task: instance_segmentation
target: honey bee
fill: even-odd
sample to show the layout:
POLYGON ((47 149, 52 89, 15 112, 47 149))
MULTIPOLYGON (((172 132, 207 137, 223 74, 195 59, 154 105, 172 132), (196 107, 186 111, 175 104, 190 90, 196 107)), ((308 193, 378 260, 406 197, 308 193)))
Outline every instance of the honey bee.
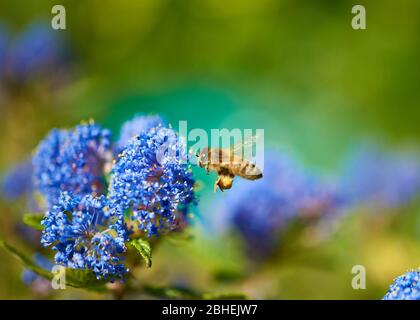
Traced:
MULTIPOLYGON (((198 158, 197 163, 199 167, 205 168, 206 172, 214 171, 219 175, 214 185, 214 191, 216 192, 218 187, 223 193, 223 191, 232 187, 234 177, 237 176, 249 180, 256 180, 263 177, 262 171, 253 163, 251 161, 244 159, 236 154, 237 149, 242 147, 246 144, 238 144, 229 149, 225 148, 203 148, 197 155, 198 158)), ((250 143, 254 140, 247 142, 250 143)))

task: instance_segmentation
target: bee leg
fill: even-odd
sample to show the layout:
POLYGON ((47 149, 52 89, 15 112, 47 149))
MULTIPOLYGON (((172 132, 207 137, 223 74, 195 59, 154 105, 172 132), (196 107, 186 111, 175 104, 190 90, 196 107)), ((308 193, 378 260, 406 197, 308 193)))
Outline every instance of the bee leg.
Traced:
POLYGON ((207 174, 209 174, 210 169, 209 171, 209 165, 206 165, 205 168, 207 174))
POLYGON ((214 192, 216 192, 218 188, 223 192, 223 190, 220 186, 220 182, 221 180, 219 176, 214 185, 214 192))

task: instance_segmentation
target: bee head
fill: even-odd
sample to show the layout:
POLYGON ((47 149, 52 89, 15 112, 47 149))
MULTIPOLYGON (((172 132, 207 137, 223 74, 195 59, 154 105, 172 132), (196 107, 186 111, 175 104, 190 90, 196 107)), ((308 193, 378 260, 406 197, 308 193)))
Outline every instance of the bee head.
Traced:
POLYGON ((199 167, 204 167, 208 162, 208 152, 207 148, 203 148, 200 152, 196 154, 197 158, 197 163, 199 167))

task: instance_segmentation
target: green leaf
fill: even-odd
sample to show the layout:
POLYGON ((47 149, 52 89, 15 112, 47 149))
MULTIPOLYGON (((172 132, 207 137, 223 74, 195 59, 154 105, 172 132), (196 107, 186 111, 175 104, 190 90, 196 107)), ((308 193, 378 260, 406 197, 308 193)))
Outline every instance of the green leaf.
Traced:
POLYGON ((201 297, 205 300, 244 300, 248 299, 247 295, 242 293, 204 293, 201 297))
POLYGON ((174 232, 167 235, 166 235, 165 239, 168 241, 172 244, 177 245, 184 245, 188 242, 194 240, 195 236, 191 233, 185 232, 185 230, 181 233, 174 232))
POLYGON ((214 271, 213 276, 216 281, 223 282, 238 282, 242 280, 245 276, 245 274, 241 272, 236 270, 224 269, 218 269, 214 271))
POLYGON ((169 287, 146 284, 142 288, 144 292, 152 296, 160 298, 173 299, 185 299, 189 300, 193 299, 206 300, 242 300, 247 299, 246 294, 240 293, 217 293, 201 292, 194 290, 190 288, 180 287, 169 287))
MULTIPOLYGON (((104 285, 107 282, 104 280, 97 280, 95 275, 92 271, 88 270, 76 269, 70 269, 66 268, 66 285, 77 288, 85 288, 91 290, 103 292, 106 289, 104 285)), ((26 268, 40 276, 50 280, 54 279, 54 275, 53 273, 38 266, 33 262, 31 258, 3 240, 0 240, 0 247, 3 247, 5 249, 21 262, 23 263, 26 268)))
POLYGON ((146 267, 149 268, 152 266, 152 250, 149 242, 145 240, 141 239, 133 239, 129 241, 129 244, 136 249, 140 254, 144 260, 146 264, 146 267))
POLYGON ((107 289, 103 286, 108 282, 105 280, 98 280, 93 272, 89 270, 77 269, 72 269, 66 268, 66 284, 73 287, 78 288, 84 288, 96 291, 104 291, 107 289))
POLYGON ((160 298, 171 299, 201 299, 201 294, 193 290, 188 288, 166 287, 151 285, 144 285, 142 289, 146 293, 152 296, 160 298))
POLYGON ((42 218, 43 220, 43 215, 30 213, 26 213, 28 214, 24 214, 23 218, 23 222, 28 226, 36 230, 42 231, 43 230, 43 226, 41 224, 42 218))
POLYGON ((45 278, 50 280, 52 279, 54 275, 50 272, 38 266, 33 262, 31 258, 21 252, 6 242, 2 240, 0 240, 0 247, 2 247, 5 249, 25 265, 25 267, 37 274, 45 278))

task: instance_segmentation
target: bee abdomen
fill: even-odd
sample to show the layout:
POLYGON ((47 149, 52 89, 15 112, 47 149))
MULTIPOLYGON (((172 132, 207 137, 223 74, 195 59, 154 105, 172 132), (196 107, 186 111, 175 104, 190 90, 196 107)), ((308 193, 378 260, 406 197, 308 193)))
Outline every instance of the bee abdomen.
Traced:
POLYGON ((261 171, 255 164, 250 162, 251 161, 243 161, 239 169, 239 172, 235 174, 237 175, 248 180, 255 180, 259 179, 263 176, 261 171))

